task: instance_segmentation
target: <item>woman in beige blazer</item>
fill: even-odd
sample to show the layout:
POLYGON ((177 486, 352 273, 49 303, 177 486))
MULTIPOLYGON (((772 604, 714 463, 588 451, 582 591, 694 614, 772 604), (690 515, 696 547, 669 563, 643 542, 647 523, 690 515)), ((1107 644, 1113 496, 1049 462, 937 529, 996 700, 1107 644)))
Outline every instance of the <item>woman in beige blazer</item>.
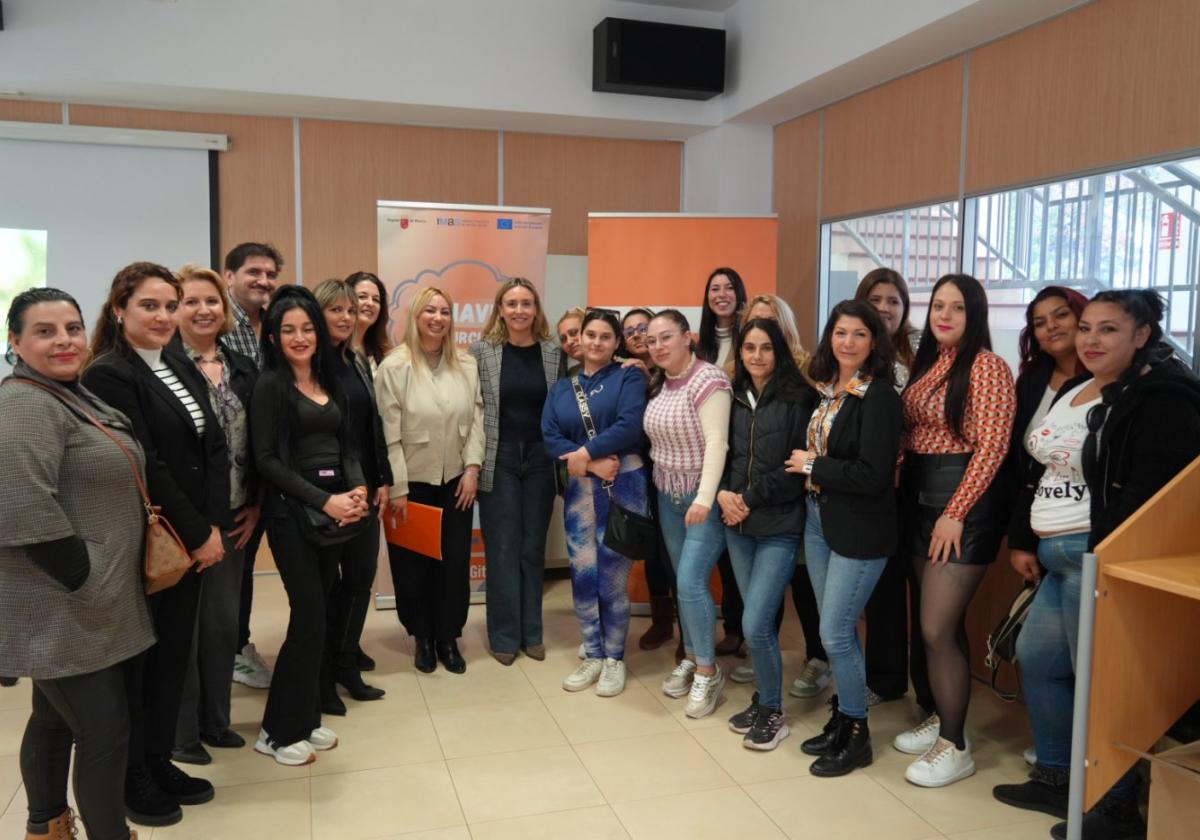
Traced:
POLYGON ((450 672, 463 674, 466 664, 456 644, 466 620, 469 601, 469 562, 475 498, 484 451, 483 408, 475 359, 453 343, 453 302, 446 292, 429 286, 417 292, 409 308, 404 343, 384 359, 377 372, 375 385, 394 482, 391 488, 392 522, 403 525, 409 518, 409 502, 441 509, 441 560, 389 543, 388 550, 400 620, 416 641, 415 666, 424 673, 433 672, 439 660, 450 672))

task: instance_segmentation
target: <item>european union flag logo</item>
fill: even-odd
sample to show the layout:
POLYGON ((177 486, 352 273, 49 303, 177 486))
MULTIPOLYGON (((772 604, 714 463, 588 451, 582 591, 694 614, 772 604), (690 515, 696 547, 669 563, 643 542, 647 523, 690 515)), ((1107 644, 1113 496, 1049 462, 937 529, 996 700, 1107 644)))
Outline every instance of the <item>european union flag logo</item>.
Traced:
POLYGON ((513 219, 509 218, 497 218, 497 229, 502 230, 513 230, 513 219))

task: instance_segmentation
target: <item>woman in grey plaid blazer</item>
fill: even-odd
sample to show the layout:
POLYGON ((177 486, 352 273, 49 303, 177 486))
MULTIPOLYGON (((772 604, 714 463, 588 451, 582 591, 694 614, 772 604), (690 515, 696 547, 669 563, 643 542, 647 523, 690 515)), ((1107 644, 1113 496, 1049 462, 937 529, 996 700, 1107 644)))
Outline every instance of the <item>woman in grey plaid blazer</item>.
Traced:
POLYGON ((542 443, 540 419, 547 392, 565 371, 565 357, 551 335, 536 289, 525 278, 512 278, 499 287, 482 339, 469 348, 476 359, 484 408, 485 455, 480 478, 478 500, 487 567, 487 628, 492 655, 503 664, 512 665, 519 648, 538 661, 545 658, 542 630, 542 599, 546 536, 555 497, 555 471, 542 443))
POLYGON ((6 477, 0 488, 0 672, 33 678, 32 711, 21 746, 21 770, 29 806, 29 836, 74 837, 74 817, 67 805, 67 780, 74 742, 76 800, 89 838, 130 837, 123 803, 129 720, 123 663, 152 646, 154 637, 141 579, 144 515, 133 469, 118 444, 87 418, 94 417, 128 449, 141 472, 144 458, 127 419, 80 385, 77 377, 87 357, 85 330, 77 302, 58 289, 33 289, 16 296, 8 312, 8 339, 16 360, 14 374, 0 386, 0 473, 6 477))

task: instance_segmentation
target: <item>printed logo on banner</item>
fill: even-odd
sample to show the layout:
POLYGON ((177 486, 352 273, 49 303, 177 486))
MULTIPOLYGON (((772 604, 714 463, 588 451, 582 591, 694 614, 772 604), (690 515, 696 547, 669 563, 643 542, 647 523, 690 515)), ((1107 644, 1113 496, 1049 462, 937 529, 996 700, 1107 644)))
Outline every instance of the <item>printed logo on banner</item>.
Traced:
POLYGON ((400 225, 402 229, 407 229, 409 225, 409 218, 400 218, 400 225))
POLYGON ((497 229, 502 230, 513 230, 513 219, 509 218, 497 218, 497 229))

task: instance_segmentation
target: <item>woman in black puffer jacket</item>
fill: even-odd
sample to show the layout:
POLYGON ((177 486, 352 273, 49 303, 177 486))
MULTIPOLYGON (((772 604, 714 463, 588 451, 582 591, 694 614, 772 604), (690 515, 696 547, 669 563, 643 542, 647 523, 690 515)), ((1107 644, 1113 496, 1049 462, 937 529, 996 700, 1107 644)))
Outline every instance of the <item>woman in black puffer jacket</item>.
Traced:
POLYGON ((789 734, 782 712, 782 668, 775 618, 794 572, 796 554, 804 528, 803 477, 786 472, 786 462, 793 449, 802 448, 808 420, 816 399, 815 391, 804 381, 777 322, 766 319, 752 319, 740 334, 735 354, 734 394, 726 471, 717 500, 721 507, 732 566, 744 601, 742 630, 752 656, 758 689, 749 707, 729 720, 732 730, 744 735, 743 744, 750 749, 770 750, 789 734))

